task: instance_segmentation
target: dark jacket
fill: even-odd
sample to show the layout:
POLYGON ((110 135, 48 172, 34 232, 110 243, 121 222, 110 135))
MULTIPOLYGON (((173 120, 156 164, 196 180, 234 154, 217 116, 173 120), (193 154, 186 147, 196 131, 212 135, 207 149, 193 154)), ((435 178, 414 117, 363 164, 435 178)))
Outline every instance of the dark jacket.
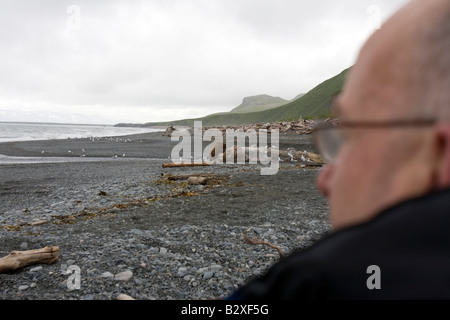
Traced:
POLYGON ((450 188, 401 203, 384 211, 368 222, 343 229, 329 235, 305 250, 291 254, 277 263, 264 275, 251 281, 226 299, 300 299, 304 300, 323 299, 450 299, 450 188))

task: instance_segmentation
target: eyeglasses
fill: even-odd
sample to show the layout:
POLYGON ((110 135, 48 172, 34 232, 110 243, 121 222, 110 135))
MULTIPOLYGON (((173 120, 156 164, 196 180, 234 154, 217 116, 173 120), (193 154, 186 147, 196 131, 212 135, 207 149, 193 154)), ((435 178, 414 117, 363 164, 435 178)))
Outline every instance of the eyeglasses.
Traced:
POLYGON ((359 122, 353 121, 341 121, 321 122, 315 125, 312 133, 316 145, 323 159, 329 164, 333 163, 336 159, 340 149, 347 139, 349 129, 376 129, 400 127, 406 128, 409 127, 421 127, 433 125, 437 121, 429 119, 420 119, 418 120, 399 120, 382 122, 380 121, 363 121, 359 122))

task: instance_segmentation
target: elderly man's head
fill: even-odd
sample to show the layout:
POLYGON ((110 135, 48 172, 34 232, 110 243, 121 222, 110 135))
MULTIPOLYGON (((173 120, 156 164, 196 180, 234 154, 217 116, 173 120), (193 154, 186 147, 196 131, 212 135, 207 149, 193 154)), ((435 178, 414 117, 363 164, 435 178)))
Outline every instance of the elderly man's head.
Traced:
POLYGON ((342 93, 335 101, 334 110, 341 121, 361 124, 353 127, 342 128, 344 141, 334 162, 324 168, 318 178, 319 189, 329 198, 331 223, 335 229, 366 221, 375 216, 378 212, 403 200, 423 195, 433 190, 450 186, 450 0, 421 0, 411 2, 387 21, 365 44, 356 63, 351 70, 342 93), (436 124, 422 124, 403 126, 363 126, 364 123, 386 123, 392 121, 405 121, 428 120, 437 120, 436 124))

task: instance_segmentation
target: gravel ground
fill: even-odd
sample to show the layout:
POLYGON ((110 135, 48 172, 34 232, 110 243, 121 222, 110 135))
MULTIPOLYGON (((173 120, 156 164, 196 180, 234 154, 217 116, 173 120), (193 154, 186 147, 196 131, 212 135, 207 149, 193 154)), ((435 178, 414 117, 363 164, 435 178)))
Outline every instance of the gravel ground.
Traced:
MULTIPOLYGON (((159 133, 110 139, 85 139, 8 143, 0 144, 0 154, 11 156, 50 157, 55 161, 47 163, 41 158, 30 158, 24 163, 5 157, 0 162, 0 236, 2 240, 0 256, 6 256, 10 251, 37 249, 50 245, 60 247, 58 260, 52 264, 38 264, 13 272, 0 274, 0 300, 114 300, 122 293, 141 300, 199 300, 224 298, 247 280, 262 273, 281 258, 279 252, 271 246, 250 244, 243 236, 266 241, 279 247, 284 255, 309 246, 328 233, 327 204, 316 188, 315 180, 320 168, 314 167, 301 167, 300 163, 282 162, 278 174, 271 176, 261 176, 259 165, 214 165, 205 167, 161 168, 167 161, 174 143, 159 133), (169 180, 170 175, 202 175, 208 178, 206 185, 189 185, 186 180, 169 180), (48 223, 35 226, 29 224, 43 220, 48 223), (73 281, 79 275, 80 283, 73 281)), ((280 148, 315 151, 309 136, 281 136, 280 148)))

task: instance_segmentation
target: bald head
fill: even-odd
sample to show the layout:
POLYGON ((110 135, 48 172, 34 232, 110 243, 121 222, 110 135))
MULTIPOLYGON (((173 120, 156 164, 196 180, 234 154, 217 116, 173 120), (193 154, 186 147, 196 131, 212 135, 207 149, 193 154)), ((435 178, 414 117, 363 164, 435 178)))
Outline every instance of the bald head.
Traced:
MULTIPOLYGON (((422 116, 427 116, 436 111, 436 104, 442 105, 445 101, 450 105, 450 96, 442 97, 442 91, 448 92, 450 87, 450 54, 450 0, 416 0, 411 2, 386 21, 380 30, 376 31, 365 44, 361 51, 357 61, 350 74, 341 98, 345 104, 353 104, 364 107, 362 114, 354 115, 359 119, 364 116, 374 119, 404 115, 406 111, 409 115, 418 114, 422 116), (438 100, 433 103, 429 100, 438 100)), ((450 107, 448 111, 450 121, 450 107)))
POLYGON ((421 94, 417 96, 417 101, 419 113, 422 117, 435 118, 445 121, 450 121, 450 1, 441 0, 439 1, 435 0, 430 2, 437 2, 441 5, 435 7, 435 21, 431 24, 430 28, 424 28, 419 41, 420 48, 417 65, 418 73, 416 77, 421 88, 421 94))
POLYGON ((371 36, 362 49, 356 63, 351 70, 342 93, 336 102, 341 120, 358 122, 373 121, 386 124, 391 120, 419 120, 424 117, 441 120, 438 124, 404 127, 389 126, 381 130, 362 127, 341 131, 342 140, 335 161, 324 168, 318 178, 318 187, 330 202, 330 220, 335 229, 371 219, 384 209, 402 201, 423 195, 437 189, 450 187, 450 4, 450 0, 417 0, 410 3, 399 11, 371 36))

